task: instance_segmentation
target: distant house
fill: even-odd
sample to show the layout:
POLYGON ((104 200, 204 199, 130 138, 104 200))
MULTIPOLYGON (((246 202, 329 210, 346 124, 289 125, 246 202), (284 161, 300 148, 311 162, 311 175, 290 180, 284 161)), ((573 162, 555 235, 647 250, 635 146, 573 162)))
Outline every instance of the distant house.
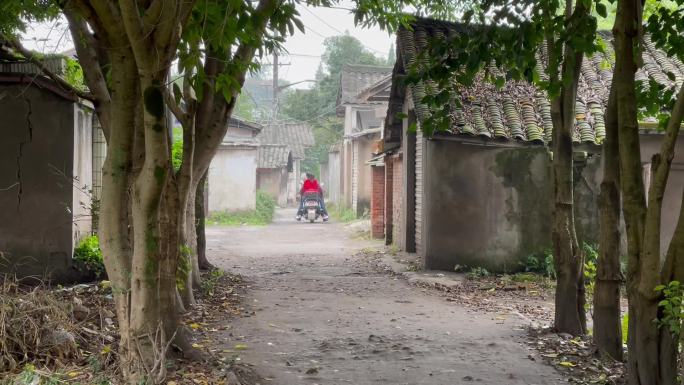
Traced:
MULTIPOLYGON (((93 231, 92 215, 93 201, 99 198, 105 149, 104 137, 94 116, 92 105, 82 100, 41 74, 40 70, 30 63, 18 62, 13 58, 0 56, 0 161, 0 263, 0 271, 25 276, 45 277, 58 281, 72 280, 79 275, 72 265, 73 250, 76 244, 93 231)), ((63 73, 65 66, 64 58, 57 57, 46 60, 46 65, 57 74, 63 73)))
POLYGON ((263 144, 258 147, 257 154, 257 172, 256 176, 257 184, 257 189, 265 192, 275 199, 278 205, 282 207, 287 205, 288 184, 293 168, 293 158, 291 150, 287 145, 269 144, 263 144))
MULTIPOLYGON (((549 99, 530 83, 509 81, 500 90, 484 81, 461 91, 459 107, 453 107, 451 128, 427 138, 422 135, 421 127, 432 112, 422 101, 429 87, 422 83, 405 86, 401 79, 431 41, 467 32, 461 25, 419 18, 410 29, 402 28, 397 33, 397 55, 384 131, 383 152, 369 163, 379 188, 384 189, 385 194, 374 194, 372 220, 374 232, 384 231, 387 242, 420 255, 426 268, 452 270, 456 266, 481 266, 493 271, 511 271, 520 268, 521 259, 549 250, 553 192, 551 170, 551 155, 546 145, 550 142, 552 129, 549 99), (409 133, 407 128, 416 123, 418 133, 409 133)), ((605 136, 604 115, 612 74, 610 66, 612 55, 595 53, 584 60, 576 108, 575 133, 575 212, 579 237, 582 241, 596 242, 598 234, 597 196, 601 179, 600 174, 601 143, 605 136)), ((684 153, 678 149, 666 194, 663 212, 663 244, 670 241, 679 210, 684 182, 684 153)), ((645 79, 650 75, 668 86, 672 81, 665 74, 667 69, 676 75, 675 83, 684 80, 684 66, 677 60, 668 58, 646 41, 643 67, 636 76, 645 79)), ((642 138, 642 158, 645 171, 663 136, 644 131, 642 138)), ((680 138, 678 148, 684 149, 684 138, 680 138)))
POLYGON ((254 210, 256 206, 257 170, 257 149, 259 144, 255 137, 263 128, 257 124, 248 122, 231 116, 228 126, 228 130, 211 163, 208 174, 208 212, 228 212, 254 210))
POLYGON ((370 170, 366 166, 366 162, 370 160, 377 142, 381 137, 391 82, 391 68, 365 65, 347 65, 342 68, 336 108, 337 115, 344 118, 344 134, 338 157, 336 148, 330 153, 329 168, 339 168, 340 183, 329 183, 340 190, 330 192, 331 196, 338 198, 330 201, 351 208, 359 215, 370 208, 371 188, 370 170), (339 162, 339 166, 332 166, 333 162, 339 162))
MULTIPOLYGON (((285 200, 281 205, 289 203, 294 203, 302 180, 301 165, 301 161, 306 157, 306 150, 314 145, 315 141, 312 128, 308 125, 304 123, 294 122, 279 122, 265 125, 262 132, 256 137, 261 145, 285 145, 290 152, 292 157, 292 164, 284 192, 285 200)), ((264 151, 275 151, 271 149, 264 151)))

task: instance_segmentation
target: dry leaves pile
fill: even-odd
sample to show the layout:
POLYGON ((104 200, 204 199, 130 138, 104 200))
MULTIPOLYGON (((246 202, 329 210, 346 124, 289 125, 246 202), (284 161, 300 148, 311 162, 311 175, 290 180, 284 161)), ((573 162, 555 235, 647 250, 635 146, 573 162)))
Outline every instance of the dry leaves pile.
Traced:
MULTIPOLYGON (((109 282, 82 284, 65 288, 23 287, 6 278, 0 287, 0 384, 90 384, 105 385, 121 383, 118 367, 118 330, 116 317, 110 309, 115 309, 109 282)), ((204 361, 188 361, 179 359, 171 362, 167 384, 172 385, 249 385, 258 383, 258 378, 249 367, 236 361, 234 355, 221 355, 222 351, 212 347, 212 343, 218 342, 212 334, 229 327, 228 318, 242 313, 241 301, 242 283, 241 277, 213 271, 204 273, 202 288, 195 293, 198 303, 184 317, 184 323, 192 330, 193 346, 204 354, 204 361)))
POLYGON ((0 377, 14 377, 26 382, 40 383, 40 379, 61 380, 70 382, 99 381, 116 375, 117 330, 115 316, 109 309, 113 308, 111 290, 105 280, 99 284, 81 285, 51 290, 44 286, 25 287, 10 279, 3 279, 0 288, 0 377))
POLYGON ((619 385, 626 384, 624 364, 607 358, 603 359, 598 356, 595 348, 588 337, 573 337, 567 334, 555 334, 548 328, 532 327, 530 331, 527 344, 539 351, 543 359, 566 375, 571 383, 584 384, 596 384, 619 385))

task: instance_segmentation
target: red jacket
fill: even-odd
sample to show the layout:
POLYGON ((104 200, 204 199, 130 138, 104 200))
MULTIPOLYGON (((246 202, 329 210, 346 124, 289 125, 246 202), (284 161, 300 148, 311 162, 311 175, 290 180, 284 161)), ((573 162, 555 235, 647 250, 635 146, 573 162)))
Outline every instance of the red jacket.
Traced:
POLYGON ((302 187, 300 190, 300 194, 302 194, 306 192, 317 192, 322 193, 322 190, 316 179, 311 179, 313 180, 306 179, 303 183, 302 187))

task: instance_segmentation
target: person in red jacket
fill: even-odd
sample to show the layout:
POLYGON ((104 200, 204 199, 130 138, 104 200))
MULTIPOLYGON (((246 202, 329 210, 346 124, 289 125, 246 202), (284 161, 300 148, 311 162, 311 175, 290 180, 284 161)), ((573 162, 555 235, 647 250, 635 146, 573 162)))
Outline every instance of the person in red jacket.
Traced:
POLYGON ((296 218, 298 220, 300 220, 304 211, 304 199, 301 199, 305 193, 318 193, 318 199, 321 211, 323 215, 323 220, 327 221, 329 218, 327 211, 325 208, 323 196, 323 191, 318 182, 313 174, 307 172, 306 177, 308 178, 304 181, 300 190, 300 203, 296 218))

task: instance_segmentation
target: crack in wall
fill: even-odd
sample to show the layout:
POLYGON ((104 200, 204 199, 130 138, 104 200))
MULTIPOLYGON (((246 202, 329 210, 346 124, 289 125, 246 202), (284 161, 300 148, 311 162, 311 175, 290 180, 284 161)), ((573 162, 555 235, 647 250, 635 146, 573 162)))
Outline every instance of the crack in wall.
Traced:
POLYGON ((20 210, 21 201, 23 190, 22 173, 21 162, 23 155, 23 150, 25 145, 31 143, 33 139, 33 125, 31 121, 31 117, 33 113, 31 100, 28 98, 24 98, 24 102, 26 103, 27 109, 25 120, 28 131, 28 140, 25 140, 19 143, 18 148, 18 152, 16 160, 17 168, 18 193, 17 194, 17 210, 20 210))

